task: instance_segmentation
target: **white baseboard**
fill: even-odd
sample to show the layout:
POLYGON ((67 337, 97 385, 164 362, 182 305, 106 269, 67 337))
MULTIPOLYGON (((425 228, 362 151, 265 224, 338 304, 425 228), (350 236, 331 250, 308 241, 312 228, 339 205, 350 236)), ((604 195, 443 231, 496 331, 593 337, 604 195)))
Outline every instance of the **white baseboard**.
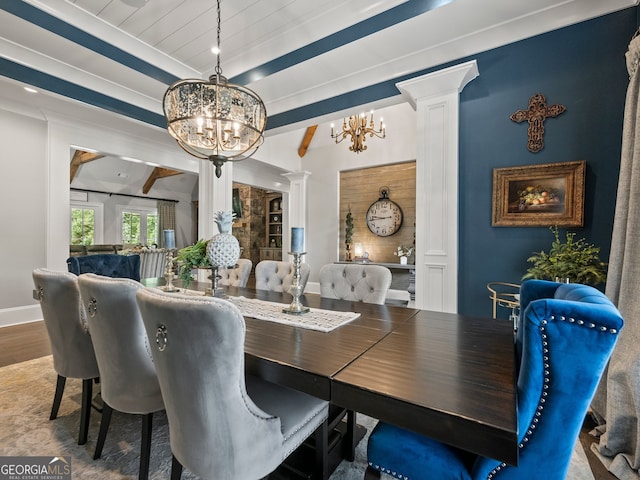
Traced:
POLYGON ((0 327, 22 324, 42 320, 43 318, 42 312, 39 304, 34 305, 1 309, 0 310, 0 327))

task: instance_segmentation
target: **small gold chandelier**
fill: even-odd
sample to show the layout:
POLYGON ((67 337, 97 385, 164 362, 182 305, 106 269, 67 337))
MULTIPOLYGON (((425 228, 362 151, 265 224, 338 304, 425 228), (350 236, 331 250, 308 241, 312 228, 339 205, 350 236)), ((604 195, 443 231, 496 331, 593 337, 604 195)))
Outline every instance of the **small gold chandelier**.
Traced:
POLYGON ((380 122, 380 126, 378 130, 375 129, 373 117, 373 112, 370 112, 370 119, 368 123, 365 113, 362 113, 358 116, 353 115, 343 121, 342 130, 334 134, 334 124, 331 125, 331 138, 335 139, 336 144, 340 143, 349 136, 351 136, 351 144, 348 150, 358 153, 367 149, 367 147, 364 143, 366 139, 367 134, 371 137, 385 138, 386 134, 386 129, 381 117, 380 122))
MULTIPOLYGON (((239 161, 250 157, 262 143, 267 118, 265 105, 256 93, 245 87, 229 83, 222 73, 220 65, 220 56, 218 52, 215 74, 209 77, 209 81, 194 79, 180 80, 171 85, 165 93, 163 100, 163 108, 167 123, 168 132, 186 152, 198 158, 210 160, 215 166, 215 173, 218 179, 221 175, 221 166, 228 161, 239 161)), ((217 0, 217 51, 220 51, 220 0, 217 0)))

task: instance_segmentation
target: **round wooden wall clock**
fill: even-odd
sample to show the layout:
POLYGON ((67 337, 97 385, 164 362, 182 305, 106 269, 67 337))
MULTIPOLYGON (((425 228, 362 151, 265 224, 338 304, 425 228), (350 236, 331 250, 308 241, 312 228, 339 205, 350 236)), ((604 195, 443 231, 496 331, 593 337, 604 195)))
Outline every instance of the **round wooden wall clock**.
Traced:
POLYGON ((383 237, 387 237, 396 233, 402 225, 403 219, 403 215, 401 207, 389 198, 389 187, 381 187, 380 192, 380 198, 371 204, 366 213, 366 222, 369 229, 373 234, 383 237))

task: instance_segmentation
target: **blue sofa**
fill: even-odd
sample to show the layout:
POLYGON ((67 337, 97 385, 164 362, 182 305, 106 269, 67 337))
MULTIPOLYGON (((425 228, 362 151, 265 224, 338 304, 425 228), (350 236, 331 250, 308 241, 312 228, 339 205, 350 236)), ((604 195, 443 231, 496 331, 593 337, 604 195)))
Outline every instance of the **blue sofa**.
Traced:
POLYGON ((99 254, 94 255, 78 256, 72 256, 67 259, 68 271, 77 275, 84 273, 94 273, 98 275, 116 278, 127 278, 140 281, 140 255, 135 255, 99 254))

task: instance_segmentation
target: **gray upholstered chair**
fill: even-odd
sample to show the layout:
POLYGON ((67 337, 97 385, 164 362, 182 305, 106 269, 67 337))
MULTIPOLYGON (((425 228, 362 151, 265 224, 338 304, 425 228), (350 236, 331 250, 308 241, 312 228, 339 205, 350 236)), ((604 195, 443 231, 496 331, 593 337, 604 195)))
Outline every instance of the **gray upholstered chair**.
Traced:
MULTIPOLYGON (((319 274, 320 288, 322 297, 357 301, 366 303, 385 304, 387 292, 391 283, 391 271, 385 267, 375 265, 353 264, 328 264, 321 267, 319 274)), ((357 413, 351 410, 345 410, 337 416, 341 418, 347 417, 347 424, 355 428, 357 413)), ((353 451, 348 454, 351 459, 355 455, 353 451)))
POLYGON ((341 299, 378 304, 384 304, 388 290, 391 284, 392 276, 388 268, 378 265, 354 264, 328 264, 321 267, 319 274, 321 297, 341 299))
POLYGON ((137 291, 144 287, 139 283, 130 279, 112 278, 88 273, 80 276, 78 280, 99 368, 101 381, 101 394, 104 403, 99 434, 93 459, 100 458, 107 434, 113 409, 125 413, 142 415, 142 433, 139 478, 144 479, 148 478, 153 413, 165 409, 147 337, 135 297, 137 291))
POLYGON ((252 261, 248 259, 239 259, 235 268, 218 268, 218 275, 222 278, 219 278, 218 284, 237 287, 246 287, 248 279, 250 275, 252 266, 252 261))
POLYGON ((139 253, 140 259, 140 279, 164 277, 166 266, 167 250, 161 249, 152 250, 144 251, 139 253))
POLYGON ((78 444, 83 445, 87 440, 91 408, 93 381, 100 376, 92 342, 84 316, 77 276, 71 273, 40 268, 32 272, 37 297, 40 303, 53 357, 54 368, 57 373, 56 390, 49 420, 56 419, 67 378, 77 378, 83 381, 80 426, 79 431, 78 444))
MULTIPOLYGON (((267 260, 263 260, 256 265, 255 273, 256 281, 256 289, 273 291, 278 292, 288 292, 293 280, 293 263, 267 260)), ((300 283, 304 290, 310 273, 310 269, 309 265, 305 263, 301 263, 300 268, 300 283)))
MULTIPOLYGON (((179 479, 183 466, 198 476, 207 479, 256 479, 264 477, 274 470, 306 439, 316 431, 316 444, 326 449, 328 431, 328 403, 301 392, 250 376, 245 377, 244 358, 245 321, 237 307, 224 299, 165 293, 156 289, 142 289, 137 292, 138 303, 150 341, 168 416, 171 449, 173 454, 172 479, 179 479)), ((316 458, 317 478, 328 478, 325 449, 316 458)))

